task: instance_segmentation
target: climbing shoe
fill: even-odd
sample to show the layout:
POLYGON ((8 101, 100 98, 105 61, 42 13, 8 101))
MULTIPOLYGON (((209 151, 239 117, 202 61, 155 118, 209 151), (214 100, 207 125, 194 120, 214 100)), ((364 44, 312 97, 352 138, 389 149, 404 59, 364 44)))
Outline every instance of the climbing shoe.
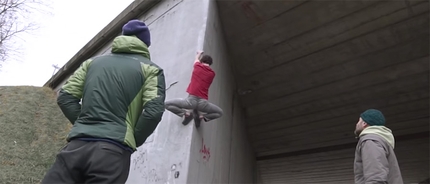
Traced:
POLYGON ((190 123, 193 118, 193 113, 191 112, 187 115, 188 114, 184 114, 184 119, 182 123, 184 125, 186 125, 190 123))

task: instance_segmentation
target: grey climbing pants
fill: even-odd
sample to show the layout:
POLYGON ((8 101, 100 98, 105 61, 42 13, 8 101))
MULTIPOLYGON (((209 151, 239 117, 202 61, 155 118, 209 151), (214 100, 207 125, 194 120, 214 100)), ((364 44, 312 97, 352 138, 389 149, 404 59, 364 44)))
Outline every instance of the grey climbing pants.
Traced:
POLYGON ((68 184, 83 183, 87 184, 98 183, 107 183, 124 184, 128 178, 130 163, 131 152, 121 148, 119 146, 106 142, 99 141, 91 142, 76 140, 71 140, 57 155, 56 161, 47 173, 41 183, 44 184, 68 184))
POLYGON ((171 112, 181 117, 182 117, 187 110, 191 111, 192 110, 196 110, 204 117, 205 121, 210 121, 219 118, 223 115, 223 110, 217 106, 209 102, 205 99, 196 96, 190 95, 186 98, 178 98, 166 101, 165 104, 165 108, 171 112))

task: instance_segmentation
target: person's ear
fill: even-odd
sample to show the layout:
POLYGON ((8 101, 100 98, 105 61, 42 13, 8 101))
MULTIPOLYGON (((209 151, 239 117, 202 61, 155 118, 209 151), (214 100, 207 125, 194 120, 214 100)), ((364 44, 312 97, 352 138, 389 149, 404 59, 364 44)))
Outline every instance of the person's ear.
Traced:
POLYGON ((369 126, 366 122, 363 121, 362 124, 363 122, 363 127, 366 128, 369 126))

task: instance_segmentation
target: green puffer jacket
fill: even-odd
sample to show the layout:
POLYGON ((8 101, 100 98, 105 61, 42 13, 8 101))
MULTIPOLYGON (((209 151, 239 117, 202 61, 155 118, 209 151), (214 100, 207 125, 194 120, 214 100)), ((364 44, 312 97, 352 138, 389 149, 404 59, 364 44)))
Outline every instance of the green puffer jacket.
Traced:
POLYGON ((68 140, 76 138, 99 138, 113 140, 128 146, 134 150, 139 146, 143 144, 147 138, 154 131, 161 119, 164 112, 165 88, 165 80, 163 70, 159 67, 150 61, 150 55, 147 46, 137 38, 133 36, 119 36, 114 39, 112 47, 112 53, 107 55, 95 57, 84 62, 67 81, 60 91, 57 101, 63 113, 74 126, 69 134, 68 140), (82 97, 82 107, 79 103, 82 97))

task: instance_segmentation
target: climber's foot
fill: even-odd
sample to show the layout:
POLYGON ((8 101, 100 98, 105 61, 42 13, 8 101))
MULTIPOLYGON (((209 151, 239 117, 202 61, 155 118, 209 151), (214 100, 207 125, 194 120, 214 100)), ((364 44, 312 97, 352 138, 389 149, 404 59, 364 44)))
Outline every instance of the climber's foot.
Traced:
POLYGON ((184 116, 184 120, 183 120, 182 124, 185 125, 189 124, 190 122, 193 118, 193 113, 191 112, 185 112, 184 116))

